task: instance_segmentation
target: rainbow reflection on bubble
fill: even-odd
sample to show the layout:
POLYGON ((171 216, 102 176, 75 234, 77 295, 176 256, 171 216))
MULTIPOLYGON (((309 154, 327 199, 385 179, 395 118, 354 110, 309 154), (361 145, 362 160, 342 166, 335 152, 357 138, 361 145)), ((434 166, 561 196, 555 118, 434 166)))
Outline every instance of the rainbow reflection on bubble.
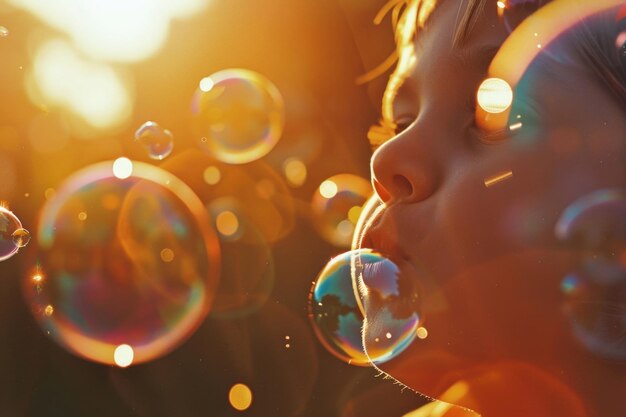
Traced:
POLYGON ((172 153, 174 146, 174 138, 172 134, 169 130, 163 128, 155 122, 151 121, 147 121, 137 129, 134 135, 135 141, 141 144, 146 150, 150 158, 157 160, 162 160, 167 157, 172 153))
POLYGON ((115 352, 120 345, 127 345, 133 350, 132 364, 148 361, 168 353, 193 333, 209 311, 219 274, 219 242, 210 226, 211 222, 201 201, 185 183, 166 171, 144 163, 132 162, 132 174, 122 179, 113 174, 113 162, 103 162, 81 170, 68 179, 44 206, 39 218, 37 265, 31 275, 24 277, 23 288, 27 302, 42 328, 58 343, 71 352, 90 360, 107 364, 115 364, 115 352))
POLYGON ((282 133, 284 122, 284 105, 282 96, 273 83, 258 73, 243 69, 227 69, 215 73, 201 80, 192 100, 192 112, 194 129, 202 149, 212 156, 226 163, 237 164, 247 163, 265 156, 277 143, 282 133))
POLYGON ((352 287, 351 266, 354 253, 352 251, 341 254, 330 260, 320 273, 315 281, 310 293, 308 307, 310 320, 315 333, 322 344, 328 351, 338 358, 349 364, 363 366, 370 366, 370 361, 363 349, 361 331, 363 323, 363 317, 352 287))
POLYGON ((626 193, 616 188, 596 191, 577 200, 564 211, 556 225, 556 236, 579 254, 578 265, 562 280, 561 289, 565 297, 565 312, 570 321, 573 333, 580 343, 594 353, 605 358, 622 360, 626 358, 626 271, 626 193))
POLYGON ((0 261, 3 261, 12 257, 22 247, 26 246, 30 239, 30 235, 27 230, 23 228, 21 222, 16 215, 5 207, 0 204, 0 261))
POLYGON ((321 183, 313 196, 311 205, 313 222, 317 230, 325 240, 339 247, 350 247, 356 225, 361 214, 363 206, 372 193, 370 182, 361 177, 351 174, 339 174, 329 178, 321 183))

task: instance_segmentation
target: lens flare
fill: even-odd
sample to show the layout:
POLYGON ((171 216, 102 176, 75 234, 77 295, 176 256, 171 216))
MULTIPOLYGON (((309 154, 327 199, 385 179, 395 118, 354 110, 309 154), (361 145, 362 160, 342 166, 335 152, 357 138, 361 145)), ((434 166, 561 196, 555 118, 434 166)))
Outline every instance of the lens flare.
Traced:
POLYGON ((162 160, 167 157, 172 153, 174 146, 174 137, 170 131, 161 127, 155 122, 151 121, 147 121, 138 128, 135 133, 135 141, 144 146, 150 158, 157 160, 162 160))
POLYGON ((477 93, 477 101, 479 106, 488 113, 501 113, 507 110, 511 106, 513 99, 513 93, 510 85, 504 80, 497 78, 488 78, 481 83, 477 93))
POLYGON ((284 123, 284 106, 282 96, 276 87, 267 79, 261 75, 252 71, 241 69, 226 69, 203 79, 195 93, 192 102, 192 112, 194 129, 200 140, 200 147, 209 154, 226 163, 237 164, 247 163, 263 157, 272 150, 280 138, 284 123))
POLYGON ((340 174, 323 181, 313 196, 311 205, 313 222, 322 237, 331 243, 339 247, 349 247, 351 243, 357 221, 363 206, 372 193, 370 182, 361 177, 350 174, 340 174))
POLYGON ((579 342, 593 353, 606 358, 621 360, 626 359, 626 341, 623 337, 626 331, 626 263, 626 195, 622 190, 610 189, 594 192, 577 200, 564 211, 556 226, 557 237, 580 256, 575 270, 570 272, 561 282, 561 289, 565 297, 565 312, 569 319, 574 334, 579 342))
POLYGON ((20 221, 15 214, 0 204, 0 262, 8 259, 18 252, 19 248, 26 245, 30 237, 29 233, 24 229, 23 229, 20 221))
POLYGON ((176 347, 192 334, 208 312, 217 286, 219 261, 219 245, 208 215, 200 200, 187 185, 166 171, 144 163, 133 162, 132 174, 122 180, 115 175, 112 162, 103 162, 84 169, 70 177, 44 206, 39 218, 37 262, 39 267, 23 281, 25 298, 39 324, 57 343, 69 351, 86 359, 107 364, 116 364, 116 353, 121 345, 127 345, 133 349, 132 363, 142 363, 164 355, 176 347), (46 314, 46 306, 53 306, 53 314, 46 314), (87 214, 81 221, 80 213, 87 214))

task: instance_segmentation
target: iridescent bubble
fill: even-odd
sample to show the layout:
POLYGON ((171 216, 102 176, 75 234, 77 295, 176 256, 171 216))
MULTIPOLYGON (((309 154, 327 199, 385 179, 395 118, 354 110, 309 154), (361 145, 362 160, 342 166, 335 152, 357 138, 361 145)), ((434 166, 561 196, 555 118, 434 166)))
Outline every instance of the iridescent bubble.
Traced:
POLYGON ((561 289, 565 296, 565 312, 569 318, 574 334, 581 344, 594 353, 602 357, 621 360, 626 359, 626 272, 626 194, 621 190, 609 189, 594 192, 577 200, 564 211, 556 226, 557 237, 579 254, 577 266, 561 283, 561 289))
POLYGON ((24 235, 25 239, 29 236, 27 231, 23 229, 20 221, 15 214, 0 204, 0 261, 3 261, 11 257, 18 252, 19 248, 26 245, 29 242, 21 239, 18 237, 24 235))
POLYGON ((248 163, 264 156, 275 146, 281 136, 284 123, 284 106, 282 96, 272 82, 256 72, 242 69, 226 69, 218 72, 201 80, 192 100, 192 112, 195 131, 200 140, 200 145, 207 153, 224 162, 234 164, 248 163))
POLYGON ((113 364, 120 360, 125 364, 131 351, 133 364, 145 362, 166 354, 190 336, 208 313, 218 281, 219 245, 208 215, 201 201, 185 183, 166 171, 144 163, 133 162, 129 177, 119 178, 115 175, 113 162, 103 162, 84 169, 70 177, 44 206, 39 219, 37 265, 31 275, 24 279, 24 293, 32 312, 43 329, 60 345, 75 354, 96 362, 113 364))
POLYGON ((417 331, 420 326, 420 301, 414 285, 415 276, 409 276, 395 263, 378 253, 368 249, 361 249, 347 252, 332 259, 320 273, 309 296, 309 315, 315 332, 321 342, 331 353, 348 363, 358 365, 379 364, 394 358, 410 345, 417 335, 417 331))
POLYGON ((147 121, 136 130, 135 135, 135 140, 144 146, 147 151, 149 157, 156 160, 162 160, 172 153, 174 146, 174 138, 172 134, 169 130, 163 128, 155 122, 151 121, 147 121))
POLYGON ((410 264, 404 261, 395 262, 377 252, 367 249, 361 249, 354 252, 352 273, 354 282, 354 288, 358 295, 359 305, 364 313, 363 336, 363 344, 370 359, 375 363, 385 362, 397 356, 403 351, 415 340, 422 323, 421 300, 417 286, 417 274, 410 264))
POLYGON ((342 254, 332 259, 319 274, 309 295, 308 307, 310 320, 315 333, 322 344, 330 353, 347 363, 354 365, 369 366, 370 362, 363 349, 361 331, 363 323, 363 317, 358 305, 352 285, 351 270, 354 252, 350 251, 342 254))
POLYGON ((27 229, 22 228, 20 228, 15 231, 12 234, 13 241, 18 248, 21 248, 26 246, 30 242, 30 238, 31 238, 30 234, 27 229))
POLYGON ((329 242, 340 247, 349 247, 351 243, 353 234, 363 206, 372 193, 372 189, 368 180, 352 174, 338 174, 322 182, 313 196, 312 201, 312 220, 319 233, 329 242))
POLYGON ((551 0, 503 0, 496 3, 497 7, 498 15, 500 17, 508 32, 512 32, 523 20, 535 12, 541 7, 549 2, 551 0))

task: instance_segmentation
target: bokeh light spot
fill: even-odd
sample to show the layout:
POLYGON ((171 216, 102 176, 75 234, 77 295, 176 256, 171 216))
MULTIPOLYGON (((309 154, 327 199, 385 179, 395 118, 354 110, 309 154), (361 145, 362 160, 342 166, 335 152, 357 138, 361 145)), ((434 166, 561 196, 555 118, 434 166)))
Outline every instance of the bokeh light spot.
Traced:
POLYGON ((218 167, 214 166, 209 166, 204 170, 203 174, 203 178, 205 182, 209 185, 216 185, 221 179, 221 172, 218 167))
POLYGON ((9 35, 9 31, 6 27, 2 26, 0 26, 0 37, 7 37, 9 35))
POLYGON ((114 361, 117 366, 122 368, 130 366, 133 362, 134 358, 134 351, 132 347, 126 344, 122 344, 117 347, 114 352, 114 361))
POLYGON ((488 78, 481 83, 477 93, 477 101, 479 106, 485 111, 489 113, 501 113, 507 110, 511 106, 513 99, 513 93, 510 85, 505 80, 498 78, 488 78))
POLYGON ((202 92, 208 92, 214 87, 214 83, 211 77, 206 77, 200 80, 199 87, 202 92))
POLYGON ((328 199, 332 198, 337 194, 338 190, 337 184, 331 180, 324 180, 326 181, 322 182, 319 188, 319 192, 323 197, 328 199))
POLYGON ((302 186, 305 182, 307 177, 307 170, 306 166, 300 159, 294 158, 288 158, 283 164, 283 168, 285 176, 290 185, 296 187, 302 186))
POLYGON ((113 174, 116 178, 120 179, 124 179, 128 178, 132 175, 133 169, 133 164, 131 160, 125 157, 120 157, 114 161, 112 169, 113 170, 113 174))
POLYGON ((216 218, 216 227, 219 233, 224 236, 229 237, 234 235, 238 232, 239 228, 239 221, 237 215, 231 211, 227 210, 218 214, 216 218))
POLYGON ((169 263, 173 261, 175 257, 175 255, 173 251, 169 248, 164 248, 160 253, 161 260, 164 262, 169 263))
POLYGON ((243 411, 248 409, 252 403, 253 397, 251 389, 245 384, 238 383, 238 384, 233 385, 229 391, 228 397, 230 405, 235 409, 239 411, 243 411))

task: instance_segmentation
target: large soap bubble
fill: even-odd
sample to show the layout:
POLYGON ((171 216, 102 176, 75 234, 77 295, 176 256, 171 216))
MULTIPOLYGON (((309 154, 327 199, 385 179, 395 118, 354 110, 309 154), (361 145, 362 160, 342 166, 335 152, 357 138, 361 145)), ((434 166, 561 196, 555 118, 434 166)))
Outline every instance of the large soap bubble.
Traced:
POLYGON ((185 183, 163 169, 124 159, 115 163, 105 162, 88 167, 69 178, 42 209, 37 237, 37 265, 24 282, 25 296, 33 313, 44 330, 58 343, 73 353, 93 361, 109 364, 128 365, 128 357, 134 363, 144 362, 166 354, 191 335, 209 311, 218 279, 219 245, 206 210, 199 199, 185 183))

